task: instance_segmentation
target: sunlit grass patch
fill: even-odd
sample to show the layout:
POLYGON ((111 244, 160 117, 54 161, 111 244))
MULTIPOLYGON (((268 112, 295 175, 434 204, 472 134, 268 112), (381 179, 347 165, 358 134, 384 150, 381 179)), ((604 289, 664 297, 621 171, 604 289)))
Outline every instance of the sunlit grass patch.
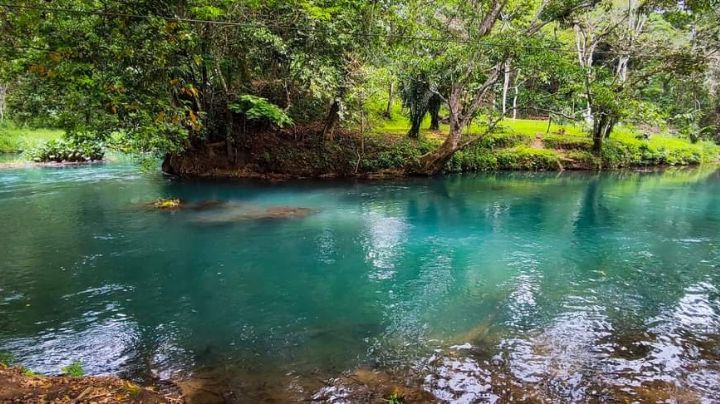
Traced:
POLYGON ((64 131, 52 129, 41 129, 22 127, 9 122, 0 123, 0 153, 17 153, 38 147, 48 141, 58 139, 62 137, 64 131))

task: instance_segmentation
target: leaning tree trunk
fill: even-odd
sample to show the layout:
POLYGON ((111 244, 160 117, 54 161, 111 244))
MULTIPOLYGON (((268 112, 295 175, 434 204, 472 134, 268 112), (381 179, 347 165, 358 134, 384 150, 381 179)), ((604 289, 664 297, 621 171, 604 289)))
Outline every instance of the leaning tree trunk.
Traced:
POLYGON ((340 103, 336 98, 332 103, 329 111, 325 121, 325 125, 323 129, 323 137, 324 141, 328 142, 332 142, 334 139, 334 132, 339 121, 340 103))
POLYGON ((431 130, 439 130, 440 126, 439 112, 442 104, 442 100, 438 95, 433 95, 430 99, 428 105, 428 110, 430 114, 431 120, 429 128, 431 130))
POLYGON ((454 153, 460 149, 461 127, 456 122, 452 122, 451 125, 450 134, 439 148, 424 155, 420 159, 419 167, 413 170, 413 174, 429 176, 439 174, 445 167, 448 162, 452 157, 454 153))

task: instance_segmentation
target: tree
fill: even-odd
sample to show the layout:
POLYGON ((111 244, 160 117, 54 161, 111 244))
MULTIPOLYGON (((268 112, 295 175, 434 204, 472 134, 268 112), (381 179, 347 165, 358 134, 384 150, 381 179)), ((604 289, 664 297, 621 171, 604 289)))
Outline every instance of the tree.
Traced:
POLYGON ((531 51, 530 47, 539 45, 543 36, 542 28, 551 22, 563 18, 573 10, 589 7, 592 3, 566 1, 534 3, 530 2, 511 2, 504 0, 492 0, 485 2, 448 2, 436 8, 428 25, 439 31, 449 39, 441 45, 444 50, 441 62, 436 64, 444 81, 449 82, 447 94, 436 93, 447 103, 450 130, 442 145, 437 149, 422 156, 419 167, 415 169, 415 173, 428 175, 440 172, 454 153, 494 130, 502 116, 496 116, 490 107, 485 110, 484 133, 469 138, 462 133, 478 115, 482 108, 487 106, 487 99, 511 59, 522 65, 522 58, 531 51), (503 26, 502 33, 494 28, 502 18, 503 26))
POLYGON ((304 0, 296 3, 274 2, 201 0, 191 3, 181 0, 150 1, 142 0, 105 2, 101 9, 95 3, 82 0, 61 0, 51 3, 30 0, 18 3, 14 13, 0 14, 0 49, 13 63, 18 86, 10 103, 20 116, 48 116, 71 134, 103 139, 113 132, 122 132, 127 146, 133 150, 177 153, 222 142, 226 146, 228 160, 235 160, 238 143, 246 134, 263 126, 257 122, 250 122, 230 106, 240 97, 247 94, 261 97, 284 110, 296 122, 316 121, 325 117, 325 135, 330 139, 343 110, 343 98, 351 85, 357 59, 378 40, 357 41, 357 35, 371 33, 376 15, 381 14, 377 4, 356 0, 328 3, 321 1, 304 0))
POLYGON ((696 73, 705 70, 704 57, 689 46, 690 42, 683 36, 688 34, 673 28, 649 3, 640 3, 630 0, 626 5, 619 5, 612 3, 606 4, 600 18, 596 10, 575 16, 573 20, 579 65, 584 73, 584 92, 588 104, 587 117, 592 124, 593 151, 599 155, 602 151, 604 140, 610 136, 614 128, 620 121, 653 109, 654 100, 643 97, 643 91, 652 80, 664 74, 680 76, 696 73))

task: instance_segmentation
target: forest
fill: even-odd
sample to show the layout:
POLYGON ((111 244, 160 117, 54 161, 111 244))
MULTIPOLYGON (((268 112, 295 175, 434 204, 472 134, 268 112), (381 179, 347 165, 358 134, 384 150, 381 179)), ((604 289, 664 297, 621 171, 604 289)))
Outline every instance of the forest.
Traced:
POLYGON ((709 0, 0 0, 0 402, 299 403, 720 403, 720 1, 709 0))
POLYGON ((321 172, 396 169, 415 174, 433 174, 451 170, 494 167, 480 156, 464 162, 452 157, 463 151, 482 155, 488 143, 528 146, 510 156, 493 156, 510 161, 531 154, 530 169, 560 164, 601 167, 653 164, 695 163, 716 153, 710 146, 694 148, 684 143, 675 154, 672 137, 693 143, 719 142, 720 104, 720 7, 716 1, 615 0, 365 1, 228 1, 113 1, 55 0, 0 3, 0 82, 4 115, 21 124, 63 129, 70 143, 97 142, 125 151, 164 156, 169 171, 209 171, 219 167, 243 167, 254 161, 267 169, 291 169, 296 160, 312 160, 321 172), (548 143, 563 151, 560 161, 533 146, 535 133, 549 134, 548 143), (545 120, 525 140, 497 134, 522 134, 522 119, 545 120), (653 147, 635 142, 657 136, 671 138, 670 143, 653 147), (605 145, 618 134, 631 138, 619 148, 605 145))

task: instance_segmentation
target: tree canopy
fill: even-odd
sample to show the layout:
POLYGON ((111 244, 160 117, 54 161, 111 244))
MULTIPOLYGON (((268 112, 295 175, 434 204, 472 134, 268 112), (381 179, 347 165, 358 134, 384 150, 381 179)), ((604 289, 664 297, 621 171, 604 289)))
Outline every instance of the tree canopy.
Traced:
POLYGON ((423 155, 417 173, 439 172, 453 154, 493 131, 502 117, 541 116, 587 123, 598 152, 617 124, 669 125, 682 137, 720 140, 720 27, 720 6, 711 0, 676 2, 665 0, 523 0, 437 1, 421 0, 373 1, 273 0, 164 0, 160 1, 24 0, 0 4, 0 88, 15 120, 64 128, 72 138, 103 140, 115 135, 127 150, 162 153, 178 153, 208 144, 223 144, 229 159, 237 159, 236 144, 249 133, 291 127, 318 128, 326 142, 333 143, 337 127, 354 129, 376 99, 387 103, 386 114, 391 114, 394 97, 403 103, 412 123, 408 134, 414 138, 427 112, 437 130, 441 113, 449 128, 442 146, 423 155), (470 123, 480 124, 484 132, 467 134, 470 123))

